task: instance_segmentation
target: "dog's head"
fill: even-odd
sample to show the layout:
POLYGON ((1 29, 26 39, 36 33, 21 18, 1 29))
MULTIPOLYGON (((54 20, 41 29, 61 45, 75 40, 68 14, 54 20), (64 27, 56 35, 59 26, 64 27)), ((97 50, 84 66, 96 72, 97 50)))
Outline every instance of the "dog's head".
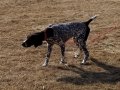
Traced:
POLYGON ((46 30, 32 34, 26 37, 28 38, 25 40, 24 41, 22 44, 23 47, 31 47, 33 44, 35 48, 36 47, 37 47, 43 44, 41 43, 48 38, 53 36, 53 30, 51 28, 47 28, 46 30))
POLYGON ((34 45, 34 47, 38 47, 40 44, 41 46, 44 39, 44 32, 38 32, 40 33, 35 33, 28 36, 27 35, 27 39, 23 41, 22 46, 25 47, 32 47, 30 46, 34 45))

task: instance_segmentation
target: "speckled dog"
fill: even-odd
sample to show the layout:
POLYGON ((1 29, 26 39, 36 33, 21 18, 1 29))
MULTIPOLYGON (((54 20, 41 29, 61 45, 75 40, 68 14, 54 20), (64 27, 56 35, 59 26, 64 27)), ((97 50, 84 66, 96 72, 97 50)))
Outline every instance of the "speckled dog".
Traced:
POLYGON ((75 42, 76 42, 76 44, 81 50, 82 48, 82 50, 84 54, 84 58, 82 62, 82 64, 85 64, 88 59, 89 55, 89 53, 86 47, 86 41, 88 37, 90 30, 89 26, 88 26, 90 22, 96 18, 96 16, 91 17, 88 21, 82 22, 71 22, 56 24, 49 25, 46 29, 40 32, 34 33, 33 34, 28 36, 26 40, 22 43, 22 46, 27 47, 29 47, 33 45, 36 47, 40 45, 42 45, 43 40, 44 41, 47 41, 48 45, 48 49, 47 54, 45 58, 45 62, 44 62, 43 66, 47 66, 49 61, 50 55, 52 50, 52 46, 55 44, 58 44, 61 48, 61 53, 62 55, 60 63, 65 63, 64 57, 66 56, 64 55, 65 49, 65 42, 69 39, 73 37, 75 42))

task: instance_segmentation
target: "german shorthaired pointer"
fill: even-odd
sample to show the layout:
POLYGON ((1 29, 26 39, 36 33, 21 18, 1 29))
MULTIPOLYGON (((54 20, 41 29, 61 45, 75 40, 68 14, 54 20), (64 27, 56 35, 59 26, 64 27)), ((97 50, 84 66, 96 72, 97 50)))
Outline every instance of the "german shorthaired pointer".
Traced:
POLYGON ((85 64, 88 59, 89 55, 89 53, 86 47, 86 41, 88 37, 90 30, 89 26, 88 26, 90 22, 96 18, 96 16, 91 17, 88 21, 82 22, 69 22, 65 23, 55 24, 50 25, 44 30, 40 32, 34 33, 33 34, 28 36, 27 38, 22 44, 23 47, 29 47, 33 45, 36 47, 40 45, 42 45, 43 40, 44 41, 47 41, 48 45, 48 49, 43 66, 47 66, 49 61, 50 55, 52 50, 52 46, 55 44, 59 45, 61 49, 61 55, 62 53, 61 61, 59 62, 64 63, 66 62, 64 60, 65 56, 64 58, 65 54, 64 56, 65 48, 65 42, 69 39, 73 37, 73 38, 76 43, 76 44, 79 48, 80 50, 81 48, 84 54, 84 58, 82 62, 82 64, 85 64))

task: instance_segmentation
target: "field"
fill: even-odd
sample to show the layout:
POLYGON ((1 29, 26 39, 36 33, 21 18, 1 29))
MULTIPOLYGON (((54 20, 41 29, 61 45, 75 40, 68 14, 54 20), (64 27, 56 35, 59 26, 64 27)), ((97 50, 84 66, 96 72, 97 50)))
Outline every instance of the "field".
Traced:
POLYGON ((89 90, 120 90, 120 0, 0 0, 0 90, 89 90), (87 21, 90 17, 95 15, 99 15, 90 25, 91 31, 87 42, 87 46, 90 52, 89 65, 79 65, 83 58, 83 54, 81 53, 80 57, 76 59, 74 57, 75 45, 71 38, 66 44, 66 61, 68 62, 68 66, 62 65, 59 64, 60 58, 60 48, 56 45, 54 46, 52 54, 50 60, 48 67, 42 67, 47 49, 46 42, 41 46, 37 48, 32 47, 30 48, 22 48, 21 44, 25 37, 31 33, 41 31, 49 24, 66 22, 71 21, 87 21))

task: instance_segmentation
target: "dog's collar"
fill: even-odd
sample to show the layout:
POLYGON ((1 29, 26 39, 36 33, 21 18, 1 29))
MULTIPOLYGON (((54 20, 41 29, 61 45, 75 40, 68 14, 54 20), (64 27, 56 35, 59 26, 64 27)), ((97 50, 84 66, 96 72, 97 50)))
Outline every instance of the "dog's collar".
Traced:
POLYGON ((47 34, 45 29, 44 34, 44 40, 47 40, 47 34))

